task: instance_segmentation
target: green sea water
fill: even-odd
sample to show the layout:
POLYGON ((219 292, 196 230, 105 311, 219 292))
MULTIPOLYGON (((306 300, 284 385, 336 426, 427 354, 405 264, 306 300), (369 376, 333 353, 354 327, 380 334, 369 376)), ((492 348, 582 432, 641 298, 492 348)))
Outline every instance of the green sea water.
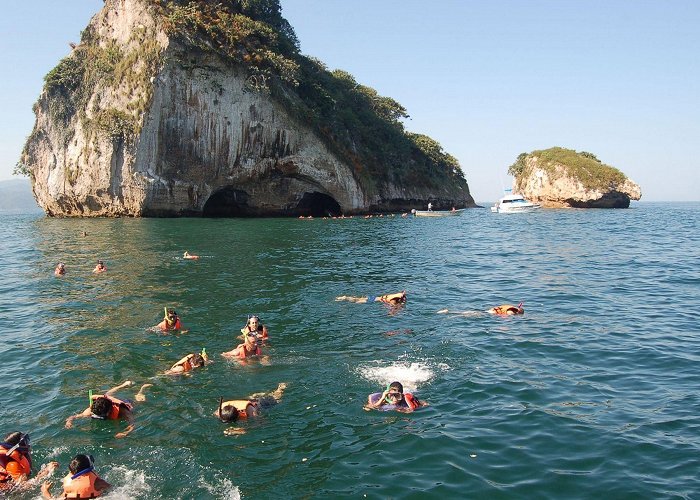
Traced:
MULTIPOLYGON (((35 466, 58 459, 57 483, 75 453, 93 453, 98 473, 116 487, 106 498, 678 498, 700 498, 700 344, 696 310, 700 297, 700 204, 639 203, 627 210, 546 210, 531 214, 502 215, 476 209, 445 219, 384 218, 335 220, 259 219, 51 219, 29 214, 1 214, 0 271, 0 367, 0 434, 23 430, 31 434, 35 466), (136 403, 134 432, 122 440, 113 437, 125 424, 80 419, 72 429, 64 429, 65 418, 86 408, 88 390, 103 391, 128 379, 137 385, 118 394, 131 399, 141 383, 153 383, 145 403, 136 403), (224 436, 225 425, 212 416, 220 395, 230 400, 273 389, 282 381, 289 385, 280 403, 242 425, 245 435, 224 436), (218 355, 236 346, 238 331, 255 312, 271 331, 266 361, 241 364, 218 355), (396 379, 431 406, 409 414, 362 411, 366 396, 396 379), (409 302, 399 309, 334 301, 337 295, 374 295, 406 289, 409 302), (214 363, 185 377, 162 375, 179 357, 206 348, 214 363), (164 305, 176 308, 190 333, 164 334, 146 330, 161 320, 164 305), (493 305, 522 302, 524 317, 495 317, 482 312, 493 305), (109 271, 101 276, 90 273, 97 259, 104 259, 109 271), (54 278, 53 269, 58 261, 66 263, 67 275, 54 278), (181 259, 184 250, 202 257, 196 262, 181 259), (443 308, 467 314, 437 314, 443 308)), ((37 498, 38 486, 15 497, 37 498)))

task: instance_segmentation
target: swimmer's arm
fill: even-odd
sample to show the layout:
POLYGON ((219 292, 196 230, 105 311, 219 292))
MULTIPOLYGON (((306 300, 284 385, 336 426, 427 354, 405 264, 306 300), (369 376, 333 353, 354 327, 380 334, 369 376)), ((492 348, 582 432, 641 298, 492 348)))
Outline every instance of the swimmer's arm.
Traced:
POLYGON ((133 415, 131 411, 121 408, 119 416, 126 419, 128 423, 127 428, 123 431, 116 434, 115 435, 116 438, 121 438, 125 437, 134 430, 135 427, 133 419, 133 415))
POLYGON ((69 417, 68 418, 65 423, 65 428, 70 429, 68 428, 72 428, 74 420, 80 418, 87 418, 91 416, 91 407, 87 407, 83 412, 73 415, 69 417))
POLYGON ((54 498, 51 493, 50 490, 53 484, 52 482, 47 481, 42 484, 41 489, 42 497, 45 499, 50 500, 54 498))
POLYGON ((108 396, 109 396, 113 394, 119 390, 125 388, 125 387, 129 387, 133 385, 133 381, 127 380, 121 384, 110 389, 104 394, 108 396))
POLYGON ((103 479, 99 477, 97 477, 95 481, 95 489, 97 489, 101 493, 108 489, 112 487, 112 485, 103 479))
POLYGON ((35 477, 30 481, 31 484, 35 484, 42 479, 48 475, 52 474, 59 465, 58 461, 51 461, 42 467, 35 477))
POLYGON ((381 395, 379 399, 376 402, 372 403, 369 396, 368 395, 368 400, 366 405, 364 406, 367 408, 375 409, 381 407, 383 404, 388 393, 388 391, 384 390, 381 395))

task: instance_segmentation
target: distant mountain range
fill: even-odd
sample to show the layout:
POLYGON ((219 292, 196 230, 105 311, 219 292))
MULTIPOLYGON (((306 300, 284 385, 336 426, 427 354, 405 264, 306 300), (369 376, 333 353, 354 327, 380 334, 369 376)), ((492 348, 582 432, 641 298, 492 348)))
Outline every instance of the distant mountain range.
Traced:
POLYGON ((29 179, 11 179, 13 180, 0 181, 0 210, 8 211, 37 212, 41 211, 33 197, 31 186, 29 179))

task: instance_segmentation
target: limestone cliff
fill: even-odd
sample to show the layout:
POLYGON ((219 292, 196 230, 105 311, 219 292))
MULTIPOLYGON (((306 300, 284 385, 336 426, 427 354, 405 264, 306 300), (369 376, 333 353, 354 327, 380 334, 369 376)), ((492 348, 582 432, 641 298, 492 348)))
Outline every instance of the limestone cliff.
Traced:
MULTIPOLYGON (((457 162, 428 137, 405 133, 395 114, 402 115, 400 105, 357 84, 347 109, 340 109, 339 85, 323 88, 323 81, 346 83, 348 74, 329 73, 321 63, 298 55, 290 26, 285 39, 269 25, 242 15, 239 2, 197 2, 154 0, 106 0, 103 9, 92 19, 72 53, 47 75, 45 87, 35 106, 36 123, 23 152, 20 164, 30 175, 36 200, 48 215, 69 216, 285 215, 343 213, 408 209, 431 202, 437 206, 475 206, 457 162), (387 120, 373 115, 359 120, 352 114, 365 109, 386 109, 387 120), (329 101, 328 110, 318 96, 329 101)), ((266 1, 279 9, 276 0, 266 1)))
POLYGON ((550 149, 521 154, 508 171, 514 177, 513 190, 531 201, 538 202, 544 207, 556 208, 563 207, 590 208, 628 208, 631 200, 638 200, 642 197, 640 187, 615 168, 600 162, 593 154, 555 147, 550 149))

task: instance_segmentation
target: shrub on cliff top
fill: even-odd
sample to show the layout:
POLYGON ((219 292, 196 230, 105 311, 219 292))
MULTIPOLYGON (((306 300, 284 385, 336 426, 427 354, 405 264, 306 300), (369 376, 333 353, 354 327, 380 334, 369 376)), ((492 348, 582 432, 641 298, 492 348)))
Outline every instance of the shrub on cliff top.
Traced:
POLYGON ((563 167, 568 175, 578 180, 586 189, 608 189, 623 183, 626 179, 625 175, 616 168, 602 163, 593 153, 581 152, 559 147, 554 147, 544 150, 536 150, 531 153, 521 153, 514 164, 509 167, 508 173, 517 178, 525 177, 530 174, 529 158, 536 158, 538 166, 547 172, 550 178, 554 179, 561 175, 557 168, 559 166, 563 167))

